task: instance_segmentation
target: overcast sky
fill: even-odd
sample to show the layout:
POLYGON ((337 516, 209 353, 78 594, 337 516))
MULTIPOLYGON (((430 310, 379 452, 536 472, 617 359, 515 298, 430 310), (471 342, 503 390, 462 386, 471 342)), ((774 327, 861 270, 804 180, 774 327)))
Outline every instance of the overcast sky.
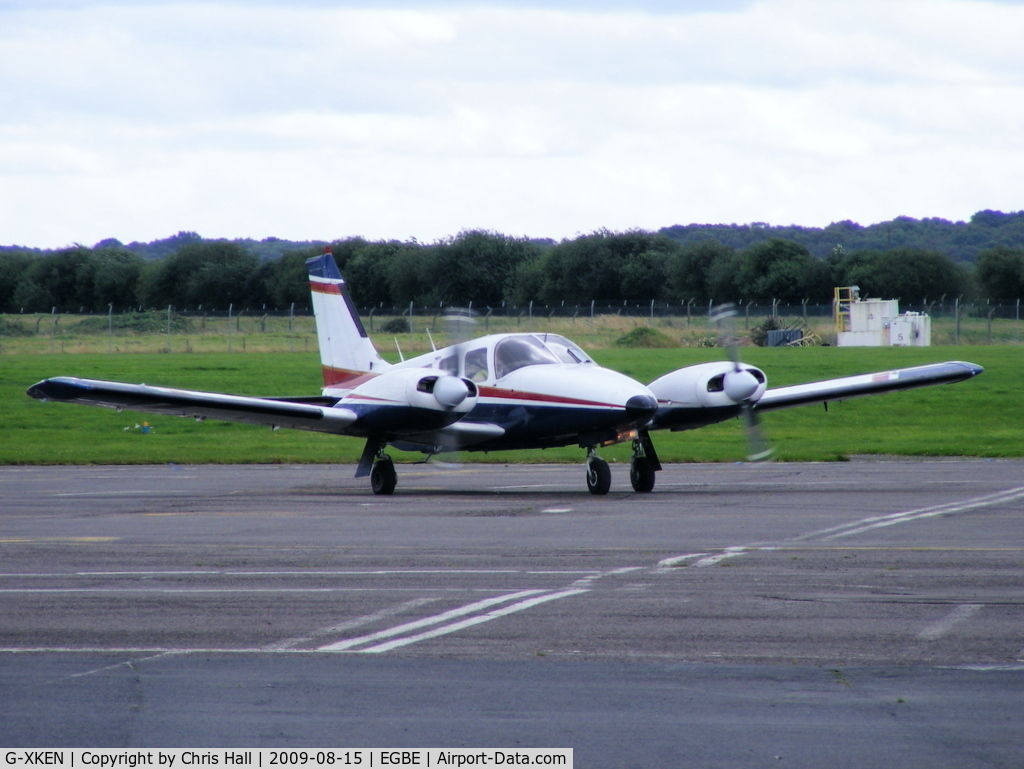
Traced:
POLYGON ((724 0, 419 2, 296 0, 161 2, 122 0, 0 0, 0 243, 52 247, 111 238, 147 241, 191 229, 206 237, 419 239, 422 243, 477 227, 517 236, 562 238, 597 229, 653 229, 674 224, 752 222, 821 226, 848 218, 866 225, 902 215, 962 220, 979 209, 1024 210, 1024 3, 975 0, 724 0))

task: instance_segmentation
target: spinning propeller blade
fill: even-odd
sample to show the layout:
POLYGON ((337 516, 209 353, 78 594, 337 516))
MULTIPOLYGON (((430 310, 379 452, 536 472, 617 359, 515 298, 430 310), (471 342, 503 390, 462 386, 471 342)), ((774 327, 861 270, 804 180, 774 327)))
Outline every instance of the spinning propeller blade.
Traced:
POLYGON ((725 376, 724 386, 726 394, 740 405, 747 435, 748 447, 747 461, 752 462, 770 461, 774 454, 774 449, 764 437, 751 399, 760 384, 750 372, 742 368, 739 358, 738 339, 733 330, 734 319, 737 315, 736 305, 730 303, 721 305, 714 309, 711 316, 712 322, 719 326, 722 345, 726 348, 734 370, 725 376))

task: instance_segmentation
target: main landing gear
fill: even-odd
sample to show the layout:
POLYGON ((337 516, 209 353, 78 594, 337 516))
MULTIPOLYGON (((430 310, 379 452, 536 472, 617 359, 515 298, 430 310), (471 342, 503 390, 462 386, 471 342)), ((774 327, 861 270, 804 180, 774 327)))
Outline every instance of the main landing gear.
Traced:
POLYGON ((374 494, 381 495, 390 495, 394 492, 397 482, 397 474, 392 459, 386 455, 382 455, 378 460, 374 462, 370 475, 371 488, 374 494))
POLYGON ((393 461, 385 452, 386 442, 372 437, 366 441, 356 472, 356 478, 369 476, 373 493, 379 495, 392 495, 397 483, 397 475, 393 461))
MULTIPOLYGON (((643 431, 633 442, 633 455, 630 465, 630 480, 633 490, 639 493, 650 493, 655 486, 656 472, 663 469, 648 433, 643 431)), ((610 491, 611 473, 608 463, 596 455, 596 447, 589 447, 586 464, 586 475, 588 490, 595 495, 605 495, 610 491)))

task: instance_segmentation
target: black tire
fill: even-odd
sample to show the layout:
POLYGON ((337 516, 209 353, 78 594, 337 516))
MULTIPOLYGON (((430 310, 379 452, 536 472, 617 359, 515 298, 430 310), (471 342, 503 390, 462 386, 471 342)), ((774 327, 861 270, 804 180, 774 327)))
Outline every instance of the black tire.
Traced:
POLYGON ((656 473, 650 460, 646 457, 634 457, 631 462, 630 475, 631 484, 634 490, 639 493, 648 493, 653 490, 655 483, 656 473))
POLYGON ((608 463, 598 457, 591 457, 587 463, 587 474, 586 472, 588 490, 595 495, 604 495, 609 492, 611 481, 611 473, 608 463))
POLYGON ((394 492, 397 482, 397 475, 392 460, 388 459, 383 459, 378 461, 373 465, 370 476, 371 486, 373 493, 379 495, 390 495, 394 492))

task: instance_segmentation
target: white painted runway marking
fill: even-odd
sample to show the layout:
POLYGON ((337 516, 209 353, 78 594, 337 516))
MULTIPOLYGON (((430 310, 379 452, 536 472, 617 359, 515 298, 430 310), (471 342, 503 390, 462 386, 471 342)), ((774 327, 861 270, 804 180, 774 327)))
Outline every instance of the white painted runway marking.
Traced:
POLYGON ((316 639, 331 635, 337 635, 374 622, 380 621, 404 612, 441 599, 434 597, 427 597, 410 600, 381 610, 375 613, 361 616, 324 628, 319 629, 305 636, 288 639, 269 645, 264 648, 268 651, 282 651, 308 645, 316 639))
POLYGON ((670 557, 663 559, 656 564, 655 570, 667 570, 681 566, 689 560, 705 557, 708 553, 701 552, 699 553, 693 553, 670 557))
POLYGON ((694 566, 699 568, 708 567, 719 563, 724 560, 742 555, 747 551, 747 546, 733 546, 725 548, 722 553, 715 555, 703 558, 694 563, 694 566))
MULTIPOLYGON (((700 568, 704 568, 715 565, 724 560, 742 555, 755 546, 732 546, 725 548, 721 553, 711 554, 704 552, 687 554, 665 558, 658 562, 654 571, 666 571, 683 565, 695 559, 693 566, 700 568)), ((758 549, 767 549, 759 547, 758 549)))
POLYGON ((587 592, 587 589, 573 589, 541 595, 480 615, 409 637, 397 639, 381 644, 360 650, 364 653, 379 653, 403 646, 451 633, 516 612, 524 610, 543 603, 587 592))
POLYGON ((858 534, 877 529, 917 520, 953 514, 984 507, 1013 502, 1024 498, 1024 486, 959 502, 950 503, 909 511, 867 518, 796 537, 793 541, 819 538, 826 541, 858 534))
POLYGON ((436 615, 430 616, 381 631, 319 647, 318 651, 343 651, 358 646, 402 634, 428 626, 438 624, 500 604, 532 596, 546 591, 540 590, 527 590, 482 600, 436 615))
POLYGON ((918 634, 918 639, 929 641, 937 640, 945 636, 957 625, 969 619, 983 608, 983 604, 965 604, 959 606, 939 621, 928 626, 918 634))

